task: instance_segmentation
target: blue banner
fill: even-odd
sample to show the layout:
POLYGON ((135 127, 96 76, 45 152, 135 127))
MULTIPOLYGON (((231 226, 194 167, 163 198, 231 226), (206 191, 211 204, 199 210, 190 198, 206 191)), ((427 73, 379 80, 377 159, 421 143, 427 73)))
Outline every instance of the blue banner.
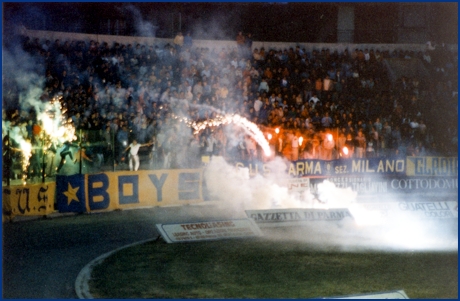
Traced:
MULTIPOLYGON (((287 171, 290 176, 297 177, 306 177, 304 176, 320 177, 356 175, 361 176, 386 175, 401 176, 406 175, 406 158, 403 157, 381 158, 355 159, 319 160, 311 159, 291 161, 288 166, 287 171)), ((253 162, 244 161, 234 163, 238 167, 245 167, 249 169, 249 174, 252 176, 258 173, 265 174, 270 174, 270 169, 267 163, 253 161, 253 162)))
POLYGON ((328 161, 322 160, 300 160, 292 162, 289 167, 289 174, 293 176, 321 176, 344 175, 365 175, 369 176, 376 175, 404 175, 406 170, 405 167, 405 158, 369 158, 367 159, 352 159, 332 160, 328 161))
POLYGON ((56 175, 56 197, 57 207, 59 212, 86 212, 86 204, 85 181, 85 175, 81 174, 78 174, 70 176, 66 176, 56 175))

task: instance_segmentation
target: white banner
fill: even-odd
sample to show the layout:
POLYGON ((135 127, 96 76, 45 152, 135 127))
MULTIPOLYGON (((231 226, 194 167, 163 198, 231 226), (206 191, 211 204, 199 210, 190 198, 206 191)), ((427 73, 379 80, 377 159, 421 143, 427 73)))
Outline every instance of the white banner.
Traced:
POLYGON ((260 226, 268 227, 273 226, 286 226, 299 225, 299 223, 306 222, 322 221, 333 222, 341 221, 345 219, 353 220, 353 217, 347 208, 327 209, 281 209, 259 210, 247 210, 245 211, 248 217, 254 219, 256 223, 260 226))
POLYGON ((256 223, 250 219, 239 219, 237 220, 213 221, 173 224, 155 224, 158 230, 166 242, 170 243, 183 242, 224 239, 233 238, 250 237, 261 236, 262 233, 256 223))

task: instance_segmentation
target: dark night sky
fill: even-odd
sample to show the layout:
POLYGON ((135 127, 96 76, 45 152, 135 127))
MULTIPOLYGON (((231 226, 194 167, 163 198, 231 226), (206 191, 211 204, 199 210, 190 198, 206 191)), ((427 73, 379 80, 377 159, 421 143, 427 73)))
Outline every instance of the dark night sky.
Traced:
MULTIPOLYGON (((4 31, 14 24, 21 23, 31 29, 126 35, 138 35, 137 23, 141 20, 142 24, 157 28, 152 35, 164 38, 174 37, 180 27, 184 33, 190 31, 196 39, 233 39, 238 31, 251 32, 256 40, 270 41, 325 42, 333 43, 337 41, 337 16, 338 6, 348 4, 342 3, 312 2, 308 3, 294 2, 287 3, 269 2, 248 3, 242 2, 218 3, 186 2, 133 3, 119 2, 83 2, 77 3, 63 2, 45 3, 37 2, 31 3, 20 2, 16 3, 3 3, 4 15, 4 31), (118 19, 118 31, 113 27, 118 19)), ((392 42, 398 23, 398 3, 355 3, 355 36, 356 42, 392 42)), ((435 36, 451 43, 457 43, 458 29, 457 3, 437 3, 429 13, 433 21, 430 29, 435 36)))

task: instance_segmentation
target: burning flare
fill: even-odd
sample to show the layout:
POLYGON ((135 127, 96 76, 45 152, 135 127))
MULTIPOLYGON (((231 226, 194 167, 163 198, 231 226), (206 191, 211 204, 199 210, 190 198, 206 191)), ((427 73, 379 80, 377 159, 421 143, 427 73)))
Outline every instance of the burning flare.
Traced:
MULTIPOLYGON (((50 102, 46 103, 43 111, 37 113, 37 120, 42 122, 42 130, 40 134, 40 139, 46 142, 43 147, 43 151, 46 152, 50 147, 52 143, 60 144, 65 141, 72 141, 76 139, 75 132, 75 128, 71 119, 65 119, 65 109, 63 109, 61 102, 63 96, 58 96, 53 98, 50 102)), ((29 164, 29 160, 32 154, 32 147, 30 139, 25 139, 20 132, 20 129, 17 125, 9 129, 10 137, 13 140, 19 145, 19 150, 21 151, 23 176, 22 177, 24 183, 27 175, 27 171, 29 164)))

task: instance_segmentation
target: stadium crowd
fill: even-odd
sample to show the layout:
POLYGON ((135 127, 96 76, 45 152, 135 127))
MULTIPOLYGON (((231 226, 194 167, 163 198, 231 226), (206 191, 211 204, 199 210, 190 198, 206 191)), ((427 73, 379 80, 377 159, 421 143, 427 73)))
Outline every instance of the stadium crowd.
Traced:
MULTIPOLYGON (((135 140, 141 145, 148 145, 142 150, 149 155, 149 168, 193 168, 201 165, 203 156, 221 155, 231 161, 248 160, 266 160, 259 145, 240 127, 233 125, 209 126, 195 134, 187 122, 218 120, 219 116, 227 114, 239 114, 257 125, 268 139, 273 151, 289 160, 310 159, 365 158, 381 156, 417 156, 434 155, 457 156, 457 53, 452 53, 439 44, 436 49, 416 52, 402 50, 390 52, 377 49, 357 49, 340 52, 321 49, 308 52, 299 46, 286 49, 253 48, 251 35, 239 32, 234 47, 215 49, 195 47, 190 34, 183 36, 181 32, 171 44, 161 45, 102 43, 95 41, 53 41, 21 36, 22 49, 37 60, 44 71, 41 76, 44 82, 40 101, 45 102, 59 95, 65 112, 79 133, 83 133, 78 159, 93 160, 91 164, 115 166, 128 169, 127 147, 135 140), (385 62, 385 58, 398 58, 403 60, 420 59, 429 74, 429 78, 401 76, 392 82, 385 62)), ((33 107, 25 109, 18 101, 19 90, 12 75, 4 74, 4 87, 2 120, 11 122, 10 127, 19 127, 24 139, 28 139, 34 145, 29 167, 30 176, 39 174, 43 153, 40 136, 42 126, 33 107)), ((9 143, 8 129, 3 128, 4 166, 7 159, 20 160, 20 155, 5 157, 5 148, 18 148, 13 138, 9 143)), ((64 145, 57 145, 51 151, 58 155, 64 145)))

